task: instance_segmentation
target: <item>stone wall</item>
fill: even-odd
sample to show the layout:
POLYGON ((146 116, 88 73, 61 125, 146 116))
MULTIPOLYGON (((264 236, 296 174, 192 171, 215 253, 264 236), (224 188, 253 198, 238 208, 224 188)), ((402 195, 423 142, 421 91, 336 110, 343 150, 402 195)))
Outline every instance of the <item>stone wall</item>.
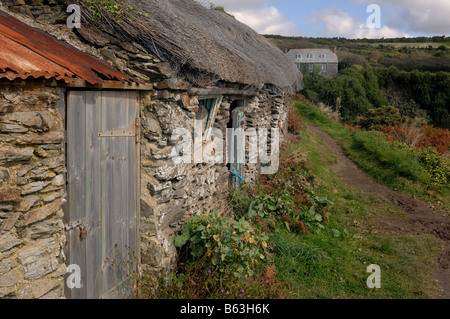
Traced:
MULTIPOLYGON (((204 119, 204 111, 199 106, 199 96, 191 92, 191 84, 187 79, 179 77, 169 63, 163 62, 136 44, 93 27, 71 30, 65 27, 64 10, 58 7, 60 1, 14 0, 10 11, 23 14, 33 19, 36 26, 74 45, 83 51, 103 59, 119 70, 152 86, 154 90, 141 92, 140 106, 141 128, 141 195, 140 199, 141 267, 143 271, 159 271, 167 268, 175 261, 176 252, 171 239, 186 219, 194 215, 224 209, 225 200, 230 190, 230 174, 226 163, 210 164, 174 164, 171 160, 171 154, 178 140, 172 140, 172 132, 179 127, 193 130, 195 120, 204 119), (84 42, 80 46, 77 41, 84 42)), ((41 132, 13 118, 16 109, 3 113, 12 117, 1 137, 1 147, 11 148, 10 155, 0 156, 0 165, 24 169, 30 165, 43 162, 40 166, 33 166, 22 175, 19 184, 14 184, 12 178, 5 182, 4 201, 0 198, 0 217, 5 225, 10 225, 17 216, 17 224, 10 229, 1 233, 8 245, 3 248, 0 240, 0 277, 2 272, 8 275, 0 280, 0 296, 24 296, 16 283, 27 282, 25 266, 21 264, 20 253, 36 244, 49 248, 43 254, 41 274, 34 275, 31 279, 54 283, 51 294, 34 293, 34 297, 56 296, 61 290, 61 276, 63 260, 58 247, 63 242, 60 206, 63 194, 62 186, 58 186, 64 167, 64 159, 60 143, 62 127, 54 126, 41 132), (26 224, 20 222, 28 211, 39 220, 26 224), (32 205, 23 213, 17 209, 24 202, 32 205), (51 156, 53 163, 45 156, 51 156)), ((287 94, 275 88, 265 87, 247 96, 224 95, 214 126, 224 133, 231 118, 230 109, 234 100, 246 98, 245 113, 247 127, 278 128, 283 138, 287 124, 287 94)), ((32 112, 40 100, 40 110, 46 109, 53 119, 60 119, 53 108, 57 98, 52 89, 42 89, 23 93, 23 98, 13 96, 23 102, 23 112, 32 112), (50 101, 39 97, 44 93, 54 98, 50 101)), ((260 164, 244 165, 243 175, 247 183, 254 183, 259 175, 260 164)), ((234 83, 223 83, 219 81, 214 84, 223 88, 241 89, 245 86, 234 83)), ((3 99, 6 109, 11 108, 6 95, 3 99)), ((14 173, 13 168, 8 168, 11 177, 14 173)), ((212 85, 206 80, 203 87, 212 85)), ((40 260, 38 256, 29 260, 40 260)))
POLYGON ((0 86, 0 298, 59 298, 63 296, 63 277, 65 273, 63 246, 65 242, 63 227, 63 212, 61 207, 63 203, 65 163, 63 151, 63 143, 64 135, 62 117, 55 108, 60 96, 56 89, 42 88, 23 88, 11 86, 0 86))
MULTIPOLYGON (((203 118, 199 106, 199 97, 190 95, 187 89, 189 85, 179 79, 173 78, 169 82, 178 84, 169 88, 164 85, 164 90, 159 90, 162 84, 155 85, 155 91, 144 96, 141 100, 142 141, 141 146, 141 199, 142 263, 153 269, 168 267, 176 258, 175 250, 171 238, 180 228, 181 224, 188 218, 199 214, 224 210, 226 198, 230 190, 230 173, 226 162, 214 164, 175 164, 170 156, 178 140, 172 140, 172 132, 177 128, 186 128, 193 133, 194 121, 203 118)), ((288 96, 282 92, 272 89, 265 89, 255 96, 248 96, 244 110, 246 118, 246 128, 274 128, 280 131, 282 140, 287 128, 287 110, 288 96)), ((225 138, 227 125, 231 119, 230 107, 234 99, 242 99, 242 96, 224 96, 213 127, 220 129, 225 138)), ((259 175, 261 164, 245 164, 243 175, 248 184, 255 183, 259 175)))

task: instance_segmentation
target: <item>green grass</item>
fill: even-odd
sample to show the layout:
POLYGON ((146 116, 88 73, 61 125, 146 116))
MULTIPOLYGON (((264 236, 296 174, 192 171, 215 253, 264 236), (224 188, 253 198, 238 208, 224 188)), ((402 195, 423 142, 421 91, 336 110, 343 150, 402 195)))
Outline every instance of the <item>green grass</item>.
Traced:
MULTIPOLYGON (((293 298, 430 298, 435 285, 429 277, 441 248, 439 240, 430 235, 385 234, 381 231, 375 232, 371 220, 375 217, 389 218, 394 216, 401 217, 402 213, 385 200, 374 195, 348 186, 335 176, 331 168, 332 164, 336 162, 336 157, 318 137, 305 129, 301 134, 301 141, 291 145, 289 151, 295 152, 299 149, 307 158, 314 173, 320 180, 320 195, 328 197, 335 204, 329 214, 329 222, 324 230, 299 235, 279 229, 271 235, 274 246, 274 260, 277 267, 277 280, 287 283, 288 297, 293 298), (367 289, 366 280, 370 274, 366 272, 369 264, 378 264, 381 268, 381 289, 367 289)), ((320 113, 312 117, 322 117, 320 113)))
POLYGON ((317 108, 313 106, 299 102, 295 105, 304 118, 306 120, 328 132, 340 144, 351 159, 370 176, 379 182, 395 190, 401 191, 414 196, 446 210, 450 209, 450 189, 449 185, 444 185, 439 188, 430 187, 431 176, 420 161, 420 151, 413 148, 396 143, 389 142, 383 134, 375 131, 361 132, 352 132, 346 127, 339 123, 332 120, 324 113, 317 108))

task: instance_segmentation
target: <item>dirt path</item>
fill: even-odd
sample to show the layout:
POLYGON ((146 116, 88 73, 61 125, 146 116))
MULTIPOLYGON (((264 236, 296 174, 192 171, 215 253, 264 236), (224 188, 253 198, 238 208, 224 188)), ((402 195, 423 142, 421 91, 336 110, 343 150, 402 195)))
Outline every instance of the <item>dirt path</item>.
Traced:
POLYGON ((431 208, 424 203, 416 200, 410 196, 402 194, 377 183, 356 166, 356 164, 347 157, 342 149, 330 135, 315 126, 307 125, 310 130, 321 138, 330 149, 334 152, 338 159, 337 163, 333 168, 336 174, 342 178, 347 184, 378 194, 387 199, 404 211, 406 219, 397 220, 388 218, 384 218, 379 221, 383 228, 388 231, 418 233, 430 233, 434 235, 445 242, 445 247, 442 255, 438 258, 439 268, 432 274, 432 278, 438 281, 438 288, 436 292, 436 298, 450 299, 450 222, 449 218, 437 213, 431 208))

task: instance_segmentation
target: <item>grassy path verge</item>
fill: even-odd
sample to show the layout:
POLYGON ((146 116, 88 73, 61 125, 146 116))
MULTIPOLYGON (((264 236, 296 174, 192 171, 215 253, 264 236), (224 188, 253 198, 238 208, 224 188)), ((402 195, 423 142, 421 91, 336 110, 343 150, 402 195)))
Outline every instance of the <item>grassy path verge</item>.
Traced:
POLYGON ((337 162, 337 157, 318 136, 306 128, 301 133, 301 141, 290 144, 288 152, 300 151, 307 157, 313 172, 320 180, 320 194, 335 203, 330 212, 327 228, 312 233, 299 235, 280 230, 271 236, 275 245, 275 262, 278 273, 278 280, 288 282, 288 297, 295 298, 432 298, 436 288, 430 277, 442 248, 442 244, 434 235, 424 234, 400 233, 391 229, 387 229, 378 221, 400 219, 404 217, 401 211, 387 200, 369 192, 346 185, 335 173, 332 168, 337 162), (367 267, 372 264, 380 265, 382 273, 382 289, 370 289, 366 287, 367 267))

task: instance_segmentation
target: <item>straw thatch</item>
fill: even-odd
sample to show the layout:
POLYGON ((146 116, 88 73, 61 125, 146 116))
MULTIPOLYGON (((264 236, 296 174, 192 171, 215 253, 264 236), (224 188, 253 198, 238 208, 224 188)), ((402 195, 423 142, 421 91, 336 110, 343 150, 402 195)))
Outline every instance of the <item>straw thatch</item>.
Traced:
MULTIPOLYGON (((127 0, 126 4, 146 14, 141 14, 131 9, 127 14, 130 19, 124 18, 122 22, 118 22, 111 15, 105 14, 104 25, 141 45, 150 52, 158 56, 165 61, 172 62, 184 76, 200 73, 222 81, 245 84, 260 87, 265 84, 271 84, 280 88, 296 91, 302 86, 302 80, 301 75, 293 62, 285 56, 283 52, 271 44, 263 37, 250 28, 224 13, 208 9, 190 0, 127 0)), ((89 15, 89 9, 83 8, 83 15, 89 15)))

